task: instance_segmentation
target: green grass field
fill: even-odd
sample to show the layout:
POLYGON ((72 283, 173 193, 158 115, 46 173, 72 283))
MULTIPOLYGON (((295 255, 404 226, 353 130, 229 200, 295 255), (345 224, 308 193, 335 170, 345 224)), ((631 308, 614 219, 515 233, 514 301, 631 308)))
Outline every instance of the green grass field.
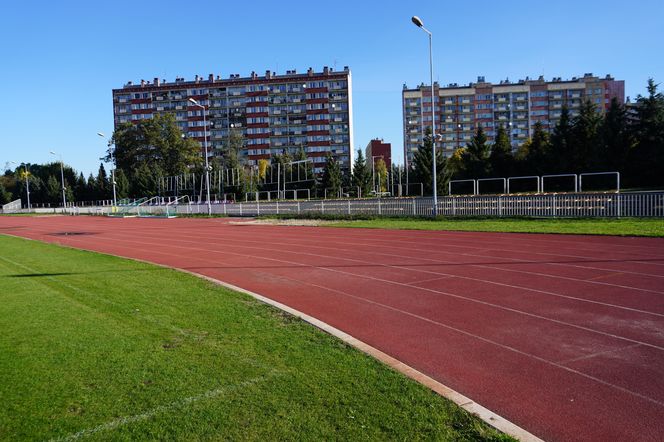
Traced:
POLYGON ((572 219, 560 218, 556 219, 504 218, 468 219, 460 218, 418 219, 379 218, 367 220, 345 220, 328 225, 335 227, 351 227, 397 229, 436 230, 465 231, 538 233, 575 234, 664 237, 664 220, 655 218, 622 218, 618 219, 600 218, 572 219))
POLYGON ((132 261, 0 235, 0 439, 5 440, 210 440, 287 440, 510 440, 431 391, 305 323, 250 298, 181 272, 132 261))

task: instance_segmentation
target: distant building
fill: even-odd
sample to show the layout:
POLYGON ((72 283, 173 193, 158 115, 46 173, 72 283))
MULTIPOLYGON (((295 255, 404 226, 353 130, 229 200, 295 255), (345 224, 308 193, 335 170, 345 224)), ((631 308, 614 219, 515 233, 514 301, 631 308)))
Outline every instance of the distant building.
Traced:
MULTIPOLYGON (((552 131, 560 117, 562 107, 566 104, 572 117, 576 115, 583 100, 591 100, 602 114, 608 109, 612 98, 617 98, 620 103, 624 103, 624 81, 615 79, 608 75, 604 79, 586 73, 583 77, 563 80, 559 77, 547 82, 542 76, 535 80, 527 79, 516 82, 505 80, 497 84, 486 82, 484 77, 479 77, 477 82, 466 85, 450 84, 444 88, 434 83, 436 133, 438 134, 437 147, 441 148, 444 155, 449 157, 457 148, 465 146, 472 138, 478 126, 482 126, 489 140, 493 142, 498 126, 503 125, 507 128, 514 149, 518 148, 531 136, 534 124, 539 121, 546 130, 552 131)), ((423 84, 413 90, 404 85, 402 94, 404 143, 404 155, 407 165, 411 162, 415 151, 423 141, 425 129, 431 126, 433 117, 430 91, 431 87, 423 84)))
POLYGON ((231 129, 243 131, 245 141, 244 155, 252 165, 260 159, 267 159, 273 154, 287 151, 294 155, 303 148, 308 158, 313 158, 316 172, 321 172, 328 151, 335 156, 343 169, 351 169, 353 158, 352 92, 351 73, 348 67, 338 73, 325 66, 322 72, 315 72, 310 68, 306 73, 298 74, 293 70, 280 75, 268 70, 263 77, 254 72, 247 78, 232 73, 227 80, 211 74, 207 79, 197 75, 191 82, 178 77, 173 83, 155 77, 153 82, 141 80, 140 84, 127 83, 122 88, 113 90, 114 119, 116 125, 148 119, 157 114, 172 113, 184 134, 197 140, 203 145, 206 124, 210 156, 221 156, 224 144, 228 141, 231 129), (191 97, 207 109, 207 117, 204 124, 202 110, 187 101, 191 97))
POLYGON ((384 143, 382 139, 372 139, 369 143, 365 149, 365 153, 367 164, 371 165, 374 157, 377 161, 378 157, 382 158, 386 165, 388 171, 391 170, 391 143, 384 143))

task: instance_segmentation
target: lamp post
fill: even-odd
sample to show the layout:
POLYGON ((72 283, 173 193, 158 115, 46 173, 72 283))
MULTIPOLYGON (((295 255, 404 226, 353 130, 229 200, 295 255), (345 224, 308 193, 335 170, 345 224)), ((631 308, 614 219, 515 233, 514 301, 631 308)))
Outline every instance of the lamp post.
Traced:
POLYGON ((52 151, 49 153, 55 156, 58 156, 60 160, 61 170, 62 195, 63 203, 63 213, 66 212, 66 199, 65 190, 66 190, 65 186, 64 177, 63 164, 62 155, 52 151))
POLYGON ((203 113, 204 133, 204 139, 205 161, 206 182, 206 186, 207 206, 208 216, 211 216, 212 212, 210 197, 210 188, 209 165, 208 158, 207 135, 206 112, 206 107, 198 103, 195 99, 189 97, 188 101, 195 106, 201 108, 203 113))
MULTIPOLYGON (((113 191, 113 207, 117 206, 116 191, 115 168, 116 168, 114 155, 113 153, 115 149, 114 148, 111 152, 110 147, 112 144, 111 140, 108 140, 108 142, 109 152, 111 156, 111 160, 113 164, 113 168, 111 171, 111 176, 113 191)), ((98 131, 97 135, 103 138, 105 138, 104 134, 98 131)))
POLYGON ((413 16, 411 20, 418 27, 427 33, 429 37, 429 51, 430 71, 431 93, 432 115, 432 153, 433 193, 433 211, 432 211, 434 218, 437 214, 437 195, 436 148, 435 114, 434 86, 433 77, 432 41, 432 33, 424 27, 422 20, 418 16, 413 16))
MULTIPOLYGON (((29 211, 31 208, 30 200, 29 181, 29 173, 27 168, 27 164, 24 164, 24 169, 26 184, 26 189, 27 207, 29 211)), ((16 162, 10 161, 10 163, 17 165, 18 165, 16 162)))

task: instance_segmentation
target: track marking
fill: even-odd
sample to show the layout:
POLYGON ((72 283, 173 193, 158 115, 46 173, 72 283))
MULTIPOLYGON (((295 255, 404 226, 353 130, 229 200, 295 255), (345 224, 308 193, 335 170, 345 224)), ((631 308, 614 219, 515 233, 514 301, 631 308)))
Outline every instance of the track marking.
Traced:
POLYGON ((169 413, 194 403, 217 398, 268 379, 282 373, 276 370, 272 370, 266 374, 239 383, 208 391, 198 395, 184 398, 165 405, 161 405, 139 414, 121 417, 112 421, 59 438, 51 439, 51 442, 62 442, 75 441, 85 437, 89 437, 101 432, 115 430, 121 427, 137 422, 143 421, 162 413, 169 413))

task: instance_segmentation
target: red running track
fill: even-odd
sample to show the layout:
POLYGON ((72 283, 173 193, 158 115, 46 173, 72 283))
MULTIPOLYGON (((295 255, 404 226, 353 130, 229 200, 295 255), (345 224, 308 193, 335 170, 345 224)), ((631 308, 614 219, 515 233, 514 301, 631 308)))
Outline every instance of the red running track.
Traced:
POLYGON ((173 266, 218 279, 274 299, 317 318, 403 361, 544 439, 555 441, 662 440, 664 436, 664 240, 649 238, 317 228, 235 224, 229 219, 117 219, 89 217, 4 217, 0 219, 0 232, 173 266))

